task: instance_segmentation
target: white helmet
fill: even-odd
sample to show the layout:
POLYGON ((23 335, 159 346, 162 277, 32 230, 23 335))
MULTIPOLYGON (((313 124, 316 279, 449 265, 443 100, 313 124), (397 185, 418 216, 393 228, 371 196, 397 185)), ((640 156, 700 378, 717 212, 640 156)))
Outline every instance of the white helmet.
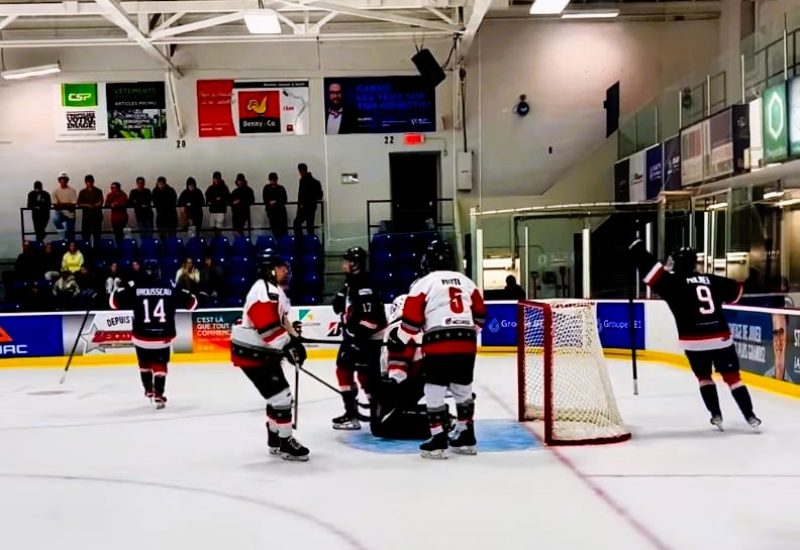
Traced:
POLYGON ((408 294, 403 294, 396 297, 392 303, 389 310, 389 322, 391 322, 399 319, 402 317, 404 305, 408 294))

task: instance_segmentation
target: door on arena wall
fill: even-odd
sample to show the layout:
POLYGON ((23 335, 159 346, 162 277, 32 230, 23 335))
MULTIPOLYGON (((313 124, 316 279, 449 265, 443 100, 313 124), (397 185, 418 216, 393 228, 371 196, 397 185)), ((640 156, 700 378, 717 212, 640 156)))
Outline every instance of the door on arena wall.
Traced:
POLYGON ((440 152, 420 152, 418 153, 390 153, 390 187, 392 207, 392 230, 397 231, 420 231, 438 223, 438 213, 437 200, 439 196, 440 180, 440 152))

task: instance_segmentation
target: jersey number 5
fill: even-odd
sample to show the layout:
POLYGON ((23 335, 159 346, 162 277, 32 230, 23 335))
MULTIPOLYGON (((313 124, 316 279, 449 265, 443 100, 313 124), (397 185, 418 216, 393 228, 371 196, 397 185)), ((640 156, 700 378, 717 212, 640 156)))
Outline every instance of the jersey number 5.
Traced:
MULTIPOLYGON (((166 315, 164 303, 164 299, 162 298, 157 301, 152 311, 152 317, 157 318, 159 323, 166 323, 166 315)), ((151 323, 151 312, 149 299, 143 299, 144 313, 144 323, 151 323)))
POLYGON ((699 312, 704 315, 709 315, 715 313, 715 304, 714 304, 711 291, 708 286, 701 285, 696 287, 696 291, 697 297, 701 304, 699 312))
POLYGON ((457 287, 450 287, 449 290, 450 306, 452 313, 459 314, 464 312, 464 306, 462 298, 462 290, 457 287))

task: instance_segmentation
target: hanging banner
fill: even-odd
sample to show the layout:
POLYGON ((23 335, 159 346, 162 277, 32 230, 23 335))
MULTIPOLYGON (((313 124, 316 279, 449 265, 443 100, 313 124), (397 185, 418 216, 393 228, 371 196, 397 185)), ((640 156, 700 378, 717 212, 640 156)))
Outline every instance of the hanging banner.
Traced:
POLYGON ((208 80, 197 80, 197 104, 199 137, 203 138, 270 135, 308 135, 309 125, 308 103, 309 99, 309 84, 307 80, 293 81, 208 80))
POLYGON ((645 166, 646 180, 645 189, 646 199, 649 200, 657 198, 663 187, 663 146, 659 144, 646 150, 645 155, 645 166))
POLYGON ((165 82, 135 82, 131 83, 106 83, 106 97, 108 113, 108 134, 110 139, 162 139, 167 137, 165 82))
POLYGON ((370 133, 436 132, 436 111, 435 90, 421 76, 392 76, 386 77, 324 78, 325 110, 325 127, 327 135, 370 133))
POLYGON ((763 129, 762 114, 763 116, 762 98, 758 97, 748 104, 748 112, 750 136, 750 144, 748 156, 748 165, 750 170, 757 170, 763 168, 763 148, 764 144, 763 139, 763 129))
POLYGON ((663 146, 664 191, 676 191, 681 189, 681 141, 680 136, 674 136, 664 142, 663 146))
POLYGON ((641 151, 629 157, 629 170, 630 202, 639 202, 645 200, 645 152, 641 151))
POLYGON ((107 139, 107 133, 108 129, 105 96, 105 86, 97 83, 64 83, 57 86, 57 90, 60 107, 58 111, 56 125, 56 139, 60 141, 96 140, 107 139))
POLYGON ((698 123, 681 131, 681 145, 680 149, 681 157, 681 181, 683 186, 699 183, 703 178, 703 132, 702 123, 698 123))
POLYGON ((800 77, 797 77, 789 82, 789 130, 790 154, 794 156, 800 155, 800 77))
POLYGON ((786 82, 765 89, 762 95, 763 117, 764 160, 768 163, 779 162, 788 158, 789 150, 788 141, 787 100, 787 89, 786 82))

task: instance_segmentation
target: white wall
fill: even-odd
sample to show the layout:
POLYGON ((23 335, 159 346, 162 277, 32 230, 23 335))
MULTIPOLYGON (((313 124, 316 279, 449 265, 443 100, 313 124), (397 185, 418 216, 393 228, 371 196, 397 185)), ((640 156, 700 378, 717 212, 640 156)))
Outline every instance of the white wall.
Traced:
MULTIPOLYGON (((478 186, 472 194, 487 197, 505 195, 526 196, 543 194, 566 172, 600 146, 605 138, 604 91, 617 80, 621 81, 621 104, 623 116, 632 113, 654 98, 667 86, 684 74, 713 58, 718 49, 718 21, 593 23, 535 22, 525 19, 487 21, 481 29, 476 46, 478 52, 468 71, 468 118, 471 147, 477 150, 478 186), (527 94, 531 113, 523 119, 510 112, 520 94, 527 94)), ((574 202, 581 200, 583 189, 574 189, 574 202)))
MULTIPOLYGON (((335 220, 329 234, 331 249, 366 243, 366 199, 389 199, 389 151, 404 150, 403 145, 386 146, 382 135, 324 136, 323 76, 417 74, 409 59, 414 50, 410 42, 316 44, 312 43, 181 47, 176 52, 176 62, 186 69, 184 78, 178 80, 177 93, 185 129, 186 149, 176 149, 175 121, 170 113, 168 122, 171 139, 135 142, 109 141, 70 143, 54 141, 57 104, 54 91, 58 82, 160 80, 165 76, 152 59, 134 48, 5 51, 6 66, 11 68, 60 60, 64 72, 56 78, 0 83, 0 164, 5 168, 0 176, 0 203, 7 205, 0 220, 0 257, 13 257, 18 251, 19 220, 18 209, 35 179, 43 180, 47 189, 53 190, 57 173, 64 170, 71 174, 74 186, 81 187, 83 174, 92 173, 105 191, 112 180, 120 180, 125 188, 132 187, 135 176, 144 175, 151 183, 162 174, 180 191, 187 176, 194 175, 203 189, 210 181, 211 171, 220 169, 230 183, 237 172, 244 172, 259 195, 269 171, 278 171, 292 201, 297 191, 296 163, 305 161, 325 187, 328 220, 335 220), (197 139, 195 80, 213 78, 309 78, 311 130, 308 136, 235 139, 197 139), (341 173, 359 173, 360 184, 341 185, 341 173)), ((437 114, 445 119, 449 131, 440 124, 439 138, 416 150, 452 150, 452 87, 450 79, 437 88, 437 114)), ((452 197, 454 177, 453 153, 442 157, 442 197, 452 197)), ((445 60, 450 41, 425 43, 439 59, 445 60)))

